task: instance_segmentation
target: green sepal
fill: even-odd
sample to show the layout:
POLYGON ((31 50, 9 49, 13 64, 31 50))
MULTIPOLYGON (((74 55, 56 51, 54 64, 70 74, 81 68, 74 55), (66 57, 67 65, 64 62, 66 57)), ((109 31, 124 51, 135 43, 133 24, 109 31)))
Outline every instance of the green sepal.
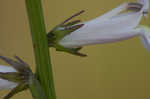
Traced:
POLYGON ((65 26, 71 26, 77 24, 81 22, 81 20, 73 20, 75 21, 69 22, 66 24, 63 25, 65 26))
POLYGON ((22 61, 24 60, 20 60, 22 59, 17 56, 15 56, 13 57, 17 60, 15 60, 2 56, 0 56, 0 60, 1 59, 10 65, 19 72, 24 73, 32 72, 29 67, 29 65, 24 62, 22 61))
POLYGON ((65 20, 65 21, 58 25, 49 32, 47 36, 48 38, 48 45, 49 47, 53 47, 56 48, 56 51, 60 51, 69 53, 75 55, 84 57, 88 55, 86 55, 79 52, 79 50, 83 47, 73 48, 67 48, 59 44, 59 41, 63 39, 63 38, 71 33, 76 30, 82 27, 83 26, 85 25, 83 24, 77 24, 82 21, 78 20, 74 20, 76 21, 67 22, 69 21, 73 18, 79 15, 84 12, 83 10, 75 14, 69 18, 65 20))
MULTIPOLYGON (((65 26, 58 26, 54 28, 56 29, 54 29, 50 32, 48 34, 48 38, 49 40, 52 39, 51 42, 53 39, 53 42, 58 42, 62 39, 67 35, 68 35, 74 31, 82 27, 84 24, 76 24, 78 25, 67 26, 63 27, 65 26), (52 36, 53 34, 53 38, 52 36)), ((50 43, 50 42, 49 41, 49 43, 50 43)))
POLYGON ((55 45, 56 51, 66 52, 71 54, 83 57, 86 57, 87 55, 79 52, 80 49, 82 49, 82 47, 74 48, 66 48, 58 44, 59 45, 55 45))
POLYGON ((10 72, 4 73, 0 72, 0 78, 6 80, 10 81, 11 82, 19 83, 20 82, 23 80, 24 80, 24 79, 23 75, 22 77, 20 73, 16 72, 10 72))
POLYGON ((2 99, 9 99, 16 94, 25 90, 29 88, 27 83, 23 82, 24 83, 20 83, 7 94, 9 95, 7 95, 2 99))

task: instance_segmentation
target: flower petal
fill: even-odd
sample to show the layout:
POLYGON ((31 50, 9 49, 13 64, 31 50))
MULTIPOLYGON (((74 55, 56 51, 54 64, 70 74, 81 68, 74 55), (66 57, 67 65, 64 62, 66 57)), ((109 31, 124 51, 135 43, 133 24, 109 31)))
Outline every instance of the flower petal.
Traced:
MULTIPOLYGON (((132 30, 137 27, 141 19, 142 15, 142 13, 140 12, 133 12, 135 13, 130 13, 123 15, 125 16, 115 17, 113 18, 104 22, 102 22, 96 21, 98 19, 94 19, 96 23, 85 23, 85 25, 79 29, 73 32, 69 35, 65 36, 60 42, 60 44, 66 47, 75 47, 77 46, 74 42, 78 41, 78 45, 82 46, 82 44, 84 45, 88 45, 91 40, 95 42, 95 40, 102 41, 100 40, 107 42, 107 36, 108 38, 116 36, 116 39, 120 39, 120 35, 131 35, 129 31, 129 33, 123 32, 122 31, 132 30), (74 43, 76 45, 73 45, 74 43), (71 44, 72 42, 73 44, 71 44), (85 44, 86 43, 88 44, 85 44), (67 45, 68 44, 70 45, 67 45)), ((94 43, 92 42, 91 42, 92 44, 94 43)))
MULTIPOLYGON (((11 82, 6 80, 0 79, 0 90, 4 89, 8 89, 13 88, 17 86, 17 83, 11 82)), ((0 65, 0 72, 4 72, 2 73, 9 72, 16 72, 16 70, 11 67, 0 65)))
POLYGON ((6 66, 0 65, 0 72, 4 72, 2 73, 9 72, 15 72, 17 71, 13 68, 9 66, 6 66))
POLYGON ((81 38, 67 42, 60 42, 60 44, 66 47, 76 47, 88 45, 97 44, 110 43, 118 41, 124 40, 140 35, 141 31, 141 29, 137 29, 139 28, 135 29, 130 29, 116 32, 112 32, 110 36, 109 33, 104 33, 106 34, 102 35, 99 33, 95 34, 97 35, 93 35, 87 34, 89 35, 83 35, 79 37, 81 38), (107 34, 109 35, 104 35, 107 34))
POLYGON ((15 88, 17 85, 17 83, 7 81, 7 80, 0 79, 0 90, 9 89, 15 88))
POLYGON ((150 28, 145 26, 140 27, 142 28, 141 34, 141 38, 142 42, 143 43, 145 48, 150 51, 150 28))
POLYGON ((115 8, 112 10, 108 12, 103 15, 98 17, 94 20, 88 21, 90 24, 90 22, 94 22, 95 24, 95 21, 101 22, 102 21, 107 20, 113 17, 114 16, 115 16, 121 12, 127 9, 128 5, 128 3, 123 3, 125 4, 122 4, 116 8, 115 8))
POLYGON ((139 3, 143 5, 143 11, 144 13, 148 13, 149 11, 149 0, 138 0, 139 3))

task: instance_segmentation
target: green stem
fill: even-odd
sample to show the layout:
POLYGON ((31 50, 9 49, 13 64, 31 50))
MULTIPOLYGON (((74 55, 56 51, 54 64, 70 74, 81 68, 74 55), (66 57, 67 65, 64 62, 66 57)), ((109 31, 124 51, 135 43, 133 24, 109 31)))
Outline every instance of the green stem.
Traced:
POLYGON ((47 39, 45 26, 44 21, 42 7, 41 0, 26 0, 26 4, 29 20, 31 31, 33 44, 35 56, 36 66, 36 75, 39 80, 40 83, 43 89, 47 99, 56 99, 54 84, 52 69, 52 66, 50 60, 48 44, 48 40, 47 39))
POLYGON ((44 93, 43 89, 42 89, 40 84, 38 80, 33 77, 30 77, 29 82, 29 87, 31 92, 34 99, 46 99, 45 93, 44 93))

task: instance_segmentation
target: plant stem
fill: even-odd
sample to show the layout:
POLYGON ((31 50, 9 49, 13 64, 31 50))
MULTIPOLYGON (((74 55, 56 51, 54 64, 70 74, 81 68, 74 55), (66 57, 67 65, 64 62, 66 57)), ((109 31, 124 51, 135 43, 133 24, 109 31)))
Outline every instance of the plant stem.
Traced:
POLYGON ((33 44, 35 57, 36 65, 36 75, 43 89, 47 99, 56 99, 54 84, 52 69, 52 66, 50 60, 50 56, 49 51, 47 38, 46 34, 46 30, 45 27, 43 14, 41 0, 26 0, 26 4, 29 20, 31 31, 33 44))
POLYGON ((43 90, 41 87, 41 86, 38 80, 32 76, 31 76, 29 81, 29 85, 30 91, 31 92, 34 99, 47 99, 43 90))

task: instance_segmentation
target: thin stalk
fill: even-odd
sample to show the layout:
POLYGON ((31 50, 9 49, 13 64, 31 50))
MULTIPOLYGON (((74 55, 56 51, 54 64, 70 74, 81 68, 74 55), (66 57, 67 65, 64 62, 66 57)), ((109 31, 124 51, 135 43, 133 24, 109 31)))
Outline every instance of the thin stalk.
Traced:
MULTIPOLYGON (((50 56, 49 52, 47 36, 46 35, 46 31, 45 27, 43 14, 41 0, 26 0, 26 6, 29 20, 31 31, 32 38, 34 51, 35 56, 36 68, 36 75, 43 89, 47 99, 56 99, 54 84, 52 69, 52 66, 50 60, 50 56)), ((35 90, 30 90, 33 91, 35 90)))

